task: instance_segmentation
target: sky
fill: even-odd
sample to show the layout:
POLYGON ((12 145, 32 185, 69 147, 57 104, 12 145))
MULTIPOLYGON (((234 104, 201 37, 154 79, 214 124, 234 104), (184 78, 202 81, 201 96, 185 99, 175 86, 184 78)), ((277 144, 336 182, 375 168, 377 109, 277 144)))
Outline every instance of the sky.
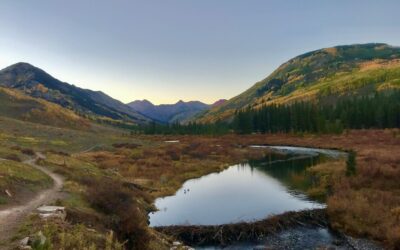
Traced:
POLYGON ((142 0, 91 0, 1 0, 0 5, 0 69, 18 62, 27 62, 41 68, 60 80, 85 88, 102 91, 115 98, 125 102, 146 98, 156 104, 195 100, 211 103, 221 98, 229 99, 239 94, 267 76, 282 63, 295 56, 313 50, 338 45, 373 42, 383 42, 396 46, 400 45, 400 1, 340 0, 275 0, 142 0))

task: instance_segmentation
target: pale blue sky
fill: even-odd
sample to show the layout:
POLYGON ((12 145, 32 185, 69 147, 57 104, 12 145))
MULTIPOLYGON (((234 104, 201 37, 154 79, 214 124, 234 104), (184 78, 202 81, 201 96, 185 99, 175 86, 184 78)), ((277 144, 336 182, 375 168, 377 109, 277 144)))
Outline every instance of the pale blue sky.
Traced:
POLYGON ((155 103, 172 103, 180 100, 199 100, 210 103, 220 98, 230 98, 249 88, 255 82, 264 78, 283 62, 299 54, 324 47, 346 44, 373 42, 383 42, 400 46, 400 1, 336 0, 271 1, 243 0, 149 0, 137 1, 111 0, 107 1, 59 0, 1 0, 0 5, 0 68, 21 61, 28 62, 45 70, 61 80, 86 88, 102 91, 126 103, 136 99, 148 99, 155 103))

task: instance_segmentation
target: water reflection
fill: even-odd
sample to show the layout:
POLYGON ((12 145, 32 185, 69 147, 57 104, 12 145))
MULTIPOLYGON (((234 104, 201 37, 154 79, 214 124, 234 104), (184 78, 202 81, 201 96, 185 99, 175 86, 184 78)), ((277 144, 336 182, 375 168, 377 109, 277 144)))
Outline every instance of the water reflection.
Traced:
POLYGON ((282 154, 272 154, 263 159, 233 166, 219 173, 210 174, 197 179, 190 180, 184 183, 182 188, 173 196, 157 199, 155 203, 159 211, 150 214, 150 226, 181 225, 189 224, 196 225, 212 225, 258 220, 273 214, 278 214, 288 211, 325 207, 322 202, 309 199, 303 192, 313 183, 312 177, 308 175, 306 169, 311 166, 326 159, 322 156, 315 154, 300 155, 291 153, 286 155, 282 154))
POLYGON ((313 176, 308 173, 307 168, 318 164, 323 162, 327 160, 327 156, 316 154, 318 155, 301 155, 291 154, 285 155, 274 154, 266 156, 264 159, 248 161, 251 168, 256 168, 268 175, 277 179, 286 186, 288 191, 294 195, 304 197, 304 192, 310 188, 315 182, 313 176))

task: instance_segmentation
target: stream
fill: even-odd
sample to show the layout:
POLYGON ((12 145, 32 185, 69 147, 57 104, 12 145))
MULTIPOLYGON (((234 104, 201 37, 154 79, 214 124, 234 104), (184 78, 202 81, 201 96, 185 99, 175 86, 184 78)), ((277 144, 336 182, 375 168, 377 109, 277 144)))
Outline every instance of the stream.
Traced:
MULTIPOLYGON (((290 211, 296 211, 321 208, 325 207, 324 198, 312 199, 306 195, 305 191, 313 184, 313 177, 307 173, 307 168, 324 161, 340 159, 348 155, 343 152, 334 150, 284 146, 263 146, 255 145, 251 148, 270 148, 274 152, 262 159, 232 166, 220 172, 206 175, 199 178, 188 180, 183 185, 174 195, 156 199, 155 204, 158 210, 149 214, 151 227, 179 225, 217 225, 244 222, 254 222, 275 215, 290 211)), ((343 238, 337 236, 327 228, 318 228, 296 227, 272 236, 268 236, 256 242, 241 242, 227 246, 208 246, 196 247, 196 249, 313 249, 323 246, 338 249, 348 249, 343 242, 343 238)))

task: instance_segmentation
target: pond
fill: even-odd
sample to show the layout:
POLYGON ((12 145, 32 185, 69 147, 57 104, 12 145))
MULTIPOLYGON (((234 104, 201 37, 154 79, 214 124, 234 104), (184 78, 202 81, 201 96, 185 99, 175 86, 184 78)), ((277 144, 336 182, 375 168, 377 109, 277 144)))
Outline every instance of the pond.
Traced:
MULTIPOLYGON (((259 220, 274 214, 280 214, 284 212, 325 207, 323 201, 313 200, 307 197, 304 192, 312 183, 312 178, 307 173, 307 168, 327 158, 337 158, 344 155, 338 151, 288 147, 270 147, 280 153, 273 153, 260 160, 232 166, 221 172, 209 174, 199 178, 186 181, 181 188, 172 196, 157 199, 154 204, 160 210, 149 214, 151 226, 188 225, 214 225, 259 220)), ((256 148, 265 146, 252 146, 256 148)))

